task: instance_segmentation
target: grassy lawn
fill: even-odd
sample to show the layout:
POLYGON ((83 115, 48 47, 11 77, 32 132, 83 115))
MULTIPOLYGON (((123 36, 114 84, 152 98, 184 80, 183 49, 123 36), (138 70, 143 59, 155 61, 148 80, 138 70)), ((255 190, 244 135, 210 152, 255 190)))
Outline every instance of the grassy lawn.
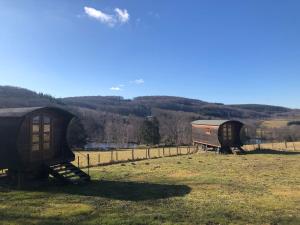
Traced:
POLYGON ((286 152, 264 151, 264 155, 259 153, 243 155, 217 155, 210 153, 200 153, 194 155, 155 159, 131 163, 121 164, 104 167, 96 167, 91 169, 92 183, 82 186, 59 186, 52 184, 42 188, 34 188, 24 191, 12 190, 2 187, 0 191, 0 224, 121 224, 137 224, 207 224, 211 225, 218 224, 300 224, 300 153, 294 152, 286 152))

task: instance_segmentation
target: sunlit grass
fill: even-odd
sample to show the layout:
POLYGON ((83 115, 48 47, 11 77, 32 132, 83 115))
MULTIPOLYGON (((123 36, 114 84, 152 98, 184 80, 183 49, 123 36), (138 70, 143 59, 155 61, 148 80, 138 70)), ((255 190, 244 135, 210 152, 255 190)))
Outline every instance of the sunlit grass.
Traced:
POLYGON ((0 199, 0 218, 1 224, 120 224, 187 224, 270 224, 300 224, 300 162, 300 152, 290 151, 276 151, 263 154, 227 155, 219 155, 211 153, 200 153, 192 155, 162 158, 102 167, 95 167, 90 169, 92 180, 91 184, 72 186, 58 186, 53 184, 42 188, 24 191, 1 188, 0 199))

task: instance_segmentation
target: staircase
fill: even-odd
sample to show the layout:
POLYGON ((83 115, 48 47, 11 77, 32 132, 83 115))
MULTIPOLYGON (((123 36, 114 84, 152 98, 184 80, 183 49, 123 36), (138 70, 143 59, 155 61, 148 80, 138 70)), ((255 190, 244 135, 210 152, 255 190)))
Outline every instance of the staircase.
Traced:
POLYGON ((72 164, 72 163, 67 162, 65 163, 60 163, 55 165, 49 166, 49 174, 61 181, 67 183, 74 183, 72 184, 84 183, 90 181, 90 176, 77 167, 72 164))
POLYGON ((233 147, 235 148, 231 148, 233 154, 238 155, 244 154, 246 152, 240 147, 233 147))
POLYGON ((0 172, 0 180, 2 178, 6 178, 7 176, 7 169, 1 169, 0 172))

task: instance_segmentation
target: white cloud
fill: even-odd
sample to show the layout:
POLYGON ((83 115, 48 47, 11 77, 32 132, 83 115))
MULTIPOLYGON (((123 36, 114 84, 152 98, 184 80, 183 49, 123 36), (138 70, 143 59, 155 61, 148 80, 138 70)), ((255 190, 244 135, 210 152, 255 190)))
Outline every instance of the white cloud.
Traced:
POLYGON ((100 10, 98 10, 94 8, 88 7, 84 7, 84 10, 87 15, 100 21, 101 22, 110 26, 114 26, 115 22, 116 22, 114 17, 111 15, 105 13, 100 10))
POLYGON ((127 85, 122 84, 116 85, 111 87, 110 90, 113 91, 123 91, 125 87, 126 88, 128 85, 132 84, 130 85, 141 85, 145 83, 146 82, 142 79, 135 79, 137 80, 129 81, 127 85))
POLYGON ((125 23, 129 21, 129 19, 130 15, 129 15, 127 10, 125 8, 124 10, 117 8, 115 8, 115 11, 118 18, 121 23, 125 23))
POLYGON ((143 84, 146 82, 142 79, 137 79, 132 82, 133 83, 138 85, 143 84))
POLYGON ((103 12, 103 11, 95 9, 95 8, 85 6, 84 9, 85 12, 88 16, 97 20, 104 24, 105 24, 111 27, 115 26, 118 23, 122 24, 128 22, 130 17, 130 16, 127 10, 125 9, 121 10, 123 9, 116 8, 114 9, 115 13, 114 15, 108 14, 103 12))
POLYGON ((120 85, 116 85, 110 88, 110 90, 115 91, 122 91, 125 86, 124 84, 118 84, 120 85))
POLYGON ((110 90, 115 91, 121 91, 122 90, 121 87, 117 86, 113 87, 111 87, 110 90))

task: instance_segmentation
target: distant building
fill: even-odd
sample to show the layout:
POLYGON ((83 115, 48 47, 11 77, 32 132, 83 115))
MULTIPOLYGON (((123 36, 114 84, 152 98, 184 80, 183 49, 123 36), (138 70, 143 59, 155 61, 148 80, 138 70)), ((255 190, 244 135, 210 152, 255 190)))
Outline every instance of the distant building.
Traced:
POLYGON ((238 121, 226 120, 198 120, 191 123, 192 127, 192 134, 193 144, 196 145, 207 148, 210 147, 218 151, 231 153, 236 148, 241 150, 242 143, 240 134, 244 123, 238 121))

